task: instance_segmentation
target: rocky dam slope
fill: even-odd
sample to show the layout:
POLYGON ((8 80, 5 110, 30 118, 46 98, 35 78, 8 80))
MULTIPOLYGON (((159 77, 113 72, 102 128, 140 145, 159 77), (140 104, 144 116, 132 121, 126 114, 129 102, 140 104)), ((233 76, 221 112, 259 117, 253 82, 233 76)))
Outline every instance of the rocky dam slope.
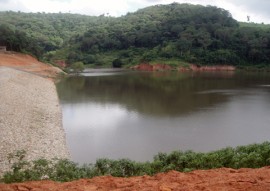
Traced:
POLYGON ((39 62, 31 56, 19 54, 0 54, 0 175, 11 168, 7 158, 9 153, 13 153, 20 150, 25 150, 27 154, 25 159, 32 160, 42 158, 68 158, 69 156, 66 145, 65 137, 65 133, 62 126, 62 115, 57 94, 55 85, 51 77, 57 73, 57 70, 50 66, 39 62))

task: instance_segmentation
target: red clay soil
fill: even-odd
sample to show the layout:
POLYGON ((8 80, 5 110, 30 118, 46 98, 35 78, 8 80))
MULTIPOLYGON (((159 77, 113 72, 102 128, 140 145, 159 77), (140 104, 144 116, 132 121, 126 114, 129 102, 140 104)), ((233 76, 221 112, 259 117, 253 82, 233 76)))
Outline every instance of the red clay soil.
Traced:
POLYGON ((58 76, 62 71, 60 69, 44 63, 40 62, 35 58, 29 55, 19 53, 11 52, 0 52, 0 66, 4 66, 32 73, 43 77, 50 78, 54 78, 58 76))
POLYGON ((236 170, 227 168, 223 168, 210 170, 199 170, 187 173, 182 173, 174 171, 171 171, 167 173, 160 173, 154 176, 143 176, 127 178, 120 178, 108 176, 98 177, 90 179, 83 179, 71 182, 62 183, 45 180, 32 182, 9 184, 0 184, 0 191, 31 191, 29 190, 37 191, 46 190, 55 191, 59 190, 66 191, 73 191, 77 190, 84 191, 107 191, 111 190, 116 191, 151 191, 149 190, 158 191, 270 191, 270 166, 258 169, 242 169, 236 170))
POLYGON ((141 64, 131 67, 131 69, 142 71, 168 71, 172 70, 172 67, 168 65, 164 64, 156 64, 152 65, 147 63, 141 63, 141 64))

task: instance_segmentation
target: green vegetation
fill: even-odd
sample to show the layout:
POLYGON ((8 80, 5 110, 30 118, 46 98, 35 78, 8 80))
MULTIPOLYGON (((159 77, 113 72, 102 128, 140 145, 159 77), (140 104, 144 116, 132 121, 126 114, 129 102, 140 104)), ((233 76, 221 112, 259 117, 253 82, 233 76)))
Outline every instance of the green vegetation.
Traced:
MULTIPOLYGON (((52 51, 63 49, 68 46, 68 42, 71 38, 79 33, 86 32, 93 23, 97 23, 99 19, 96 17, 86 16, 74 14, 66 14, 58 13, 60 14, 31 13, 27 13, 7 11, 8 12, 0 12, 0 44, 7 46, 8 50, 20 51, 24 51, 32 54, 41 59, 44 58, 48 52, 50 57, 54 52, 52 51)), ((66 52, 64 57, 66 56, 66 52)))
POLYGON ((37 161, 28 162, 24 160, 25 152, 20 150, 16 153, 9 156, 9 160, 12 164, 12 171, 5 173, 2 181, 6 183, 17 182, 21 182, 31 180, 35 180, 48 179, 58 181, 69 181, 82 178, 91 178, 95 176, 110 175, 120 177, 125 177, 141 175, 152 175, 161 172, 165 172, 171 170, 175 170, 183 172, 186 172, 198 169, 208 169, 226 167, 238 169, 239 168, 257 168, 270 165, 270 142, 265 142, 261 144, 253 144, 245 146, 239 146, 235 148, 230 147, 215 151, 206 153, 198 153, 191 151, 175 151, 169 154, 161 153, 155 156, 153 162, 137 162, 126 159, 115 160, 105 159, 98 159, 94 165, 90 164, 81 166, 69 160, 59 160, 57 159, 50 161, 43 159, 35 160, 37 161))
POLYGON ((83 71, 84 69, 84 63, 82 62, 74 62, 76 63, 72 63, 70 66, 70 68, 74 71, 72 72, 78 73, 83 71))
POLYGON ((56 60, 64 60, 69 64, 76 62, 82 62, 88 67, 100 67, 107 66, 125 67, 143 62, 151 62, 162 60, 166 63, 172 61, 194 63, 202 65, 225 64, 229 64, 241 67, 248 65, 254 67, 266 67, 270 65, 270 25, 250 23, 240 23, 233 19, 228 11, 217 7, 186 4, 173 3, 169 5, 158 5, 145 8, 118 18, 102 15, 97 17, 72 14, 65 14, 61 13, 57 14, 9 12, 0 12, 0 45, 6 45, 9 50, 21 51, 30 53, 41 59, 52 63, 56 60))

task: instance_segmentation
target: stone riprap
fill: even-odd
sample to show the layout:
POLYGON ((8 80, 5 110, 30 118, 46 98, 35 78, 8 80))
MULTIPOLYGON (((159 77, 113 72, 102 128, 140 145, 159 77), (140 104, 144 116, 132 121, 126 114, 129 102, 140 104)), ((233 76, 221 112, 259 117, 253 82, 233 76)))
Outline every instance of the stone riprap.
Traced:
POLYGON ((53 81, 33 74, 5 67, 0 67, 0 176, 6 171, 11 169, 7 157, 9 153, 13 153, 19 150, 26 150, 26 160, 35 160, 41 158, 51 159, 54 158, 69 158, 69 154, 67 149, 64 130, 62 126, 62 115, 55 85, 53 81))

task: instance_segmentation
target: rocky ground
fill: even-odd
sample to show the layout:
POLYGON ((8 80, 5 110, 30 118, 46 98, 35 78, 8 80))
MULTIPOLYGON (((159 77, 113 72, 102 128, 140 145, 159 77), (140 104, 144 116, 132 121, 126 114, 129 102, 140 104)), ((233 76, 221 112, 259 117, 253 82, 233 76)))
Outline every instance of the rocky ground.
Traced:
POLYGON ((51 77, 57 73, 54 69, 47 65, 39 63, 38 61, 30 56, 18 54, 0 54, 0 175, 11 167, 7 158, 8 154, 20 150, 25 150, 27 153, 26 159, 31 160, 41 158, 45 158, 50 159, 55 157, 60 158, 67 158, 69 155, 66 147, 65 134, 62 125, 62 116, 58 98, 55 86, 52 80, 48 80, 47 77, 51 77))

